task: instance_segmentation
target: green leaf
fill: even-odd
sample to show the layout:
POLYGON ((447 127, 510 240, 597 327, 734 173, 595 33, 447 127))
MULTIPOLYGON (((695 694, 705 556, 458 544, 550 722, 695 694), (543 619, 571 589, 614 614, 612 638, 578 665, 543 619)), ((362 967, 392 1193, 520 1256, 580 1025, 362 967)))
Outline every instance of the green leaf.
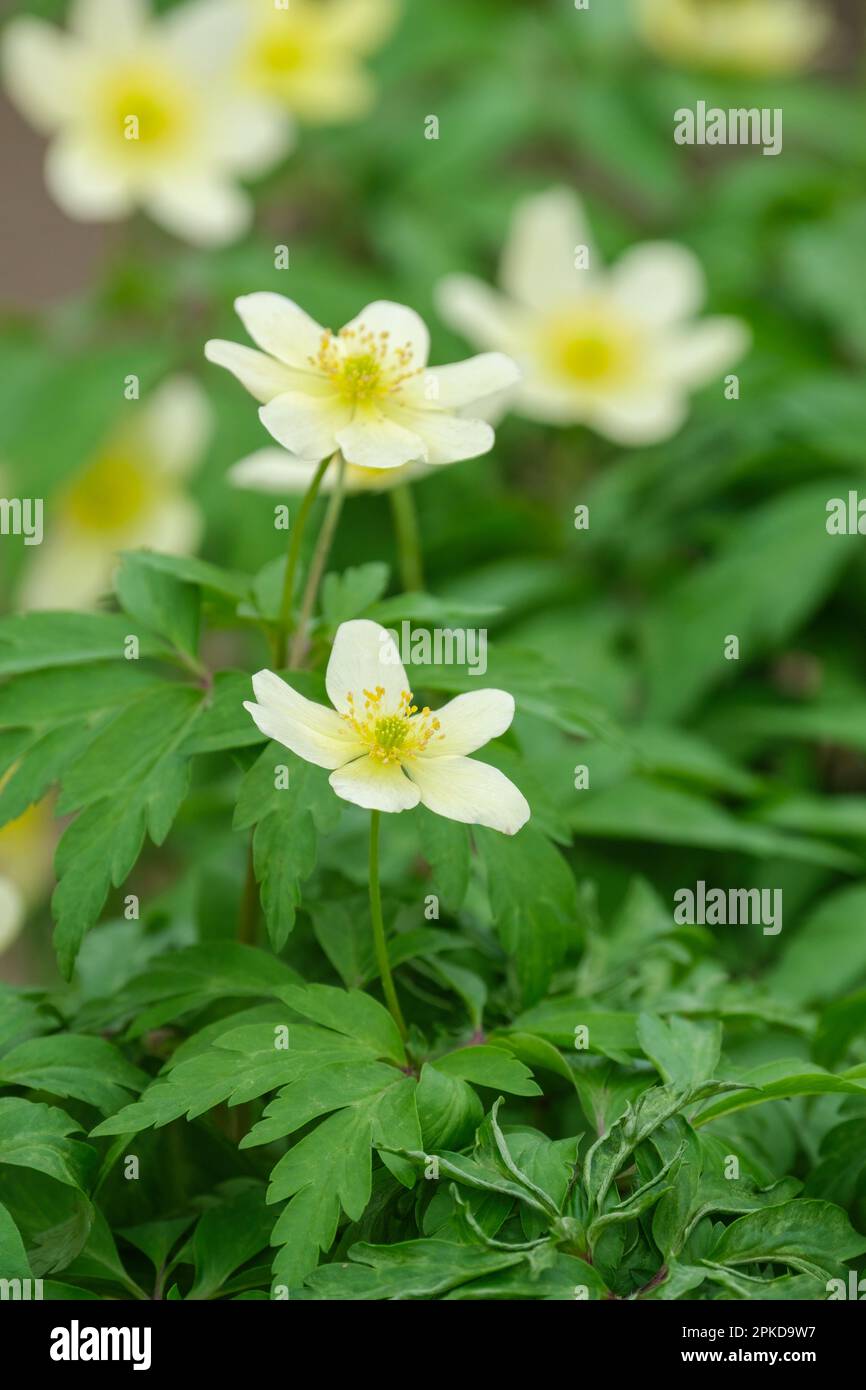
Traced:
POLYGON ((96 1153, 84 1143, 67 1138, 70 1134, 79 1130, 80 1126, 60 1109, 15 1098, 2 1098, 0 1102, 0 1164, 8 1164, 37 1170, 63 1184, 87 1191, 98 1163, 96 1153))
POLYGON ((830 1203, 811 1199, 797 1199, 747 1214, 735 1221, 723 1231, 707 1254, 715 1263, 735 1265, 762 1262, 785 1263, 808 1274, 815 1265, 832 1272, 839 1262, 850 1260, 866 1252, 866 1239, 855 1231, 845 1213, 830 1203))
POLYGON ((665 1020, 651 1014, 642 1014, 638 1020, 638 1039, 645 1054, 654 1064, 664 1081, 690 1089, 713 1076, 719 1059, 722 1037, 722 1026, 718 1023, 703 1025, 672 1015, 665 1020))
POLYGON ((494 921, 504 949, 512 960, 519 981, 524 1003, 532 1003, 542 996, 554 972, 578 934, 579 908, 575 881, 561 853, 542 835, 528 825, 516 837, 505 837, 494 831, 475 828, 474 837, 486 868, 488 891, 494 921))
POLYGON ((404 1047, 395 1023, 386 1009, 370 996, 359 991, 347 991, 326 985, 311 985, 304 987, 289 985, 280 990, 280 997, 302 1016, 333 1030, 362 1042, 376 1055, 404 1065, 406 1060, 404 1047))
MULTIPOLYGON (((123 661, 126 638, 130 633, 130 619, 121 615, 103 614, 35 612, 0 619, 0 676, 18 674, 50 667, 63 667, 111 659, 123 661)), ((137 631, 140 657, 166 654, 163 645, 152 634, 137 631)))
POLYGON ((78 1099, 109 1113, 127 1103, 130 1091, 138 1092, 149 1082, 147 1074, 128 1063, 119 1051, 104 1038, 64 1034, 32 1039, 22 1043, 0 1059, 0 1085, 28 1087, 49 1092, 53 1095, 78 1099))
POLYGON ((267 1248, 272 1224, 272 1215, 265 1204, 264 1188, 260 1184, 241 1182, 236 1187, 217 1193, 218 1201, 201 1216, 189 1243, 189 1254, 195 1267, 195 1279, 187 1297, 192 1300, 210 1299, 217 1295, 233 1273, 262 1250, 267 1248))
POLYGON ((329 627, 335 628, 344 622, 357 617, 364 612, 381 597, 388 585, 389 575, 389 566, 381 562, 373 562, 349 569, 341 574, 331 573, 326 575, 322 584, 321 599, 323 617, 329 627))
POLYGON ((429 1063, 424 1063, 421 1069, 416 1098, 424 1145, 428 1151, 438 1152, 442 1149, 458 1149, 471 1142, 484 1113, 480 1099, 467 1083, 457 1078, 449 1076, 429 1063))
POLYGON ((0 1270, 2 1270, 2 1278, 9 1280, 32 1279, 32 1273, 20 1233, 9 1211, 0 1202, 0 1270))
POLYGON ((697 1128, 720 1116, 756 1106, 772 1100, 801 1095, 843 1094, 866 1095, 866 1079, 860 1080, 855 1076, 833 1075, 810 1063, 795 1059, 777 1059, 740 1073, 737 1084, 751 1089, 736 1090, 714 1101, 701 1111, 692 1121, 697 1128))
POLYGON ((735 664, 724 659, 724 644, 729 633, 739 636, 741 658, 750 661, 779 645, 814 612, 848 559, 855 538, 830 536, 825 528, 827 498, 845 492, 831 480, 806 484, 760 504, 726 530, 726 540, 713 560, 689 572, 656 605, 645 625, 645 636, 650 685, 650 713, 663 720, 689 712, 706 689, 730 677, 735 664), (687 664, 680 659, 684 651, 690 655, 687 664))
POLYGON ((480 1277, 523 1263, 526 1256, 436 1240, 413 1240, 380 1247, 359 1242, 350 1249, 348 1258, 355 1263, 348 1267, 338 1264, 326 1266, 307 1278, 306 1287, 318 1298, 330 1300, 350 1299, 354 1301, 380 1300, 399 1301, 437 1297, 480 1277))
POLYGON ((823 865, 847 871, 856 871, 860 864, 855 856, 830 844, 800 836, 786 835, 753 823, 739 820, 721 807, 690 792, 637 777, 631 777, 608 788, 584 792, 568 818, 576 835, 700 847, 715 850, 740 850, 759 857, 778 857, 823 865))
POLYGON ((84 935, 98 919, 111 885, 119 887, 132 870, 147 834, 156 846, 164 842, 187 791, 190 773, 188 761, 177 752, 202 709, 201 693, 179 686, 165 688, 114 718, 65 776, 61 811, 85 807, 65 832, 54 857, 58 884, 51 901, 56 923, 54 941, 61 972, 69 979, 84 935))
POLYGON ((857 884, 829 893, 807 918, 787 945, 779 963, 769 974, 769 983, 775 991, 799 1004, 822 1000, 843 994, 854 985, 866 979, 866 936, 862 925, 866 911, 866 884, 857 884))
POLYGON ((342 1110, 326 1119, 284 1155, 273 1171, 268 1194, 269 1203, 292 1198, 276 1222, 272 1234, 272 1243, 282 1246, 274 1262, 274 1279, 291 1287, 302 1281, 318 1263, 319 1253, 329 1249, 335 1237, 341 1208, 351 1220, 359 1220, 369 1200, 371 1188, 371 1148, 373 1132, 373 1118, 370 1103, 362 1103, 342 1110))
POLYGON ((114 580, 115 590, 122 606, 133 619, 166 639, 173 647, 191 656, 195 655, 198 643, 200 611, 200 597, 198 589, 163 569, 151 566, 135 552, 126 552, 121 557, 121 563, 114 580))
POLYGON ((508 1052, 495 1046, 477 1045, 464 1048, 441 1057, 432 1064, 436 1070, 476 1084, 520 1095, 541 1095, 541 1088, 533 1081, 530 1070, 508 1052))

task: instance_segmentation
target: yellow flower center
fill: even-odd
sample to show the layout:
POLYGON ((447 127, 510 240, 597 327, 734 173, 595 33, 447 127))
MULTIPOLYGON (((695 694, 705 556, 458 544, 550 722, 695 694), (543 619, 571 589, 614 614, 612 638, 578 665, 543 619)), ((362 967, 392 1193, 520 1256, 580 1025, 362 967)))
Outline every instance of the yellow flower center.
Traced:
POLYGON ((333 384, 342 400, 348 404, 367 404, 393 393, 407 380, 423 371, 423 367, 413 368, 413 350, 409 344, 393 348, 387 330, 375 334, 362 326, 345 328, 336 335, 329 330, 323 334, 317 355, 309 360, 314 369, 327 377, 333 384))
POLYGON ((573 384, 597 388, 618 385, 633 375, 639 366, 640 346, 634 333, 610 316, 599 313, 585 314, 577 312, 556 318, 547 328, 544 337, 544 354, 553 373, 573 384))
POLYGON ((171 154, 190 134, 193 107, 190 92, 163 65, 143 66, 121 69, 111 77, 97 95, 97 123, 101 137, 114 154, 130 159, 171 154))
POLYGON ((296 29, 289 33, 287 22, 278 28, 273 26, 266 31, 255 45, 251 54, 251 63, 264 79, 278 80, 296 73, 304 67, 307 49, 296 29))
POLYGON ((370 756, 383 764, 402 763, 423 751, 432 739, 445 737, 440 732, 440 722, 426 706, 420 711, 412 702, 412 691, 402 691, 397 711, 390 713, 383 712, 384 688, 378 685, 374 691, 363 691, 363 709, 357 709, 353 691, 346 696, 350 711, 341 716, 368 748, 370 756))
POLYGON ((65 496, 65 511, 78 527, 89 532, 102 533, 120 533, 150 508, 156 489, 143 459, 108 450, 93 461, 72 484, 65 496))

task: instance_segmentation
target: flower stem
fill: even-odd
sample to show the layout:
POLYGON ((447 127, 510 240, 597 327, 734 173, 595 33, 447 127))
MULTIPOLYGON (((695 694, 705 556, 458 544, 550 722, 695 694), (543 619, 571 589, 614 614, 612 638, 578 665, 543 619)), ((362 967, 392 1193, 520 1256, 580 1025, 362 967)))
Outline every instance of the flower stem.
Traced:
POLYGON ((419 592, 424 590, 424 582, 418 521, 413 495, 409 483, 401 483, 391 490, 390 496, 397 541, 401 581, 405 592, 419 592))
POLYGON ((328 456, 320 462, 299 508, 295 522, 291 528, 277 629, 276 652, 278 656, 278 664, 282 665, 286 661, 289 634, 292 628, 292 604, 295 580, 303 536, 309 515, 317 497, 322 480, 331 460, 328 456))
POLYGON ((372 810, 371 814, 370 829, 369 880, 370 906, 376 959, 385 997, 389 1010, 403 1040, 407 1039, 407 1028, 403 1018, 390 969, 381 904, 378 863, 380 811, 372 810))
POLYGON ((324 570, 332 545, 345 495, 345 459, 338 455, 336 480, 310 566, 298 620, 292 641, 289 656, 289 666, 295 670, 303 660, 307 639, 307 632, 324 570))

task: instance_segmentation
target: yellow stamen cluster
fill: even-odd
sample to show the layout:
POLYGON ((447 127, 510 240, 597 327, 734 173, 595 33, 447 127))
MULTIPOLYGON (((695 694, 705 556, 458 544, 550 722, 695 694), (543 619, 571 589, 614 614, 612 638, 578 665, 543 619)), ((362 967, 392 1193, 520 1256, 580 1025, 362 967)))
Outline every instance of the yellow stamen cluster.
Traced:
POLYGON ((414 703, 411 691, 402 691, 397 712, 387 713, 383 711, 384 688, 378 685, 373 691, 363 690, 363 710, 357 709, 353 692, 347 694, 348 712, 341 715, 369 750, 369 756, 384 764, 401 763, 423 751, 434 737, 442 738, 440 722, 426 706, 420 711, 414 703))
POLYGON ((313 368, 329 378, 345 401, 353 403, 367 403, 377 398, 394 392, 407 380, 424 370, 412 367, 413 353, 409 343, 393 349, 387 329, 375 334, 362 326, 348 327, 335 334, 329 330, 322 335, 317 355, 309 359, 313 368))

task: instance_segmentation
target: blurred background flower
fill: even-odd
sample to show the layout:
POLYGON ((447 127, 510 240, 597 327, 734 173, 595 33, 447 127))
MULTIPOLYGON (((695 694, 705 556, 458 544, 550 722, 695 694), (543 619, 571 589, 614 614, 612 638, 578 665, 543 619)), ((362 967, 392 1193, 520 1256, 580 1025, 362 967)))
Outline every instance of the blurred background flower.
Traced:
MULTIPOLYGON (((257 96, 270 98, 304 122, 311 123, 345 121, 360 117, 373 103, 376 88, 364 66, 364 59, 382 43, 394 25, 398 8, 395 0, 284 0, 216 0, 245 12, 246 26, 236 52, 236 73, 244 89, 257 96)), ((204 6, 215 0, 197 0, 204 6)))
POLYGON ((40 547, 31 550, 20 588, 20 606, 25 609, 91 608, 108 589, 119 550, 148 547, 176 554, 189 554, 197 548, 204 527, 200 510, 185 490, 185 480, 200 462, 213 426, 206 396, 193 378, 177 377, 165 381, 140 403, 128 403, 129 418, 119 425, 95 455, 51 500, 45 522, 45 537, 40 547))
POLYGON ((635 0, 639 30, 650 47, 671 63, 753 74, 789 73, 805 67, 820 55, 833 29, 830 14, 820 0, 635 0))
POLYGON ((563 425, 584 423, 621 444, 650 444, 675 434, 686 418, 688 393, 713 380, 744 353, 749 341, 745 324, 731 317, 694 319, 705 299, 704 277, 696 257, 684 247, 668 242, 645 243, 628 250, 610 271, 601 271, 579 199, 566 189, 554 189, 524 202, 517 210, 501 264, 502 295, 467 275, 447 277, 439 288, 442 315, 479 347, 502 350, 516 359, 525 375, 516 389, 515 408, 532 419, 563 425))
MULTIPOLYGON (((51 867, 58 829, 54 818, 50 796, 27 809, 20 817, 0 828, 0 954, 6 951, 16 939, 29 911, 46 898, 52 880, 51 867)), ((0 779, 1 788, 9 777, 0 779)))
POLYGON ((64 32, 38 19, 23 17, 7 26, 2 49, 3 78, 9 94, 26 117, 51 139, 44 172, 51 194, 70 218, 108 222, 127 217, 139 207, 176 235, 200 244, 218 244, 238 237, 251 222, 252 204, 236 179, 261 173, 286 151, 289 127, 271 105, 243 95, 230 78, 230 62, 242 28, 232 10, 218 3, 179 7, 163 19, 151 16, 148 0, 74 0, 69 11, 70 30, 64 32))

